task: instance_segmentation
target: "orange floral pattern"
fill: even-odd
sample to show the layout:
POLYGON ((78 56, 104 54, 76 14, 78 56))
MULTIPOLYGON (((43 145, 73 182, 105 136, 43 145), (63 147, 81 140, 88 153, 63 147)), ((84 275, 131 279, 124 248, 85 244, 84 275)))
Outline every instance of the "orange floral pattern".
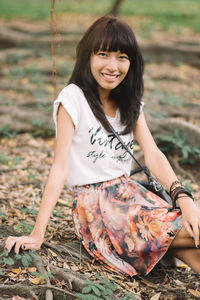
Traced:
POLYGON ((167 251, 170 244, 173 239, 182 226, 181 214, 180 210, 172 210, 171 206, 163 200, 126 176, 122 176, 113 180, 74 188, 74 201, 72 210, 75 232, 90 255, 112 271, 121 272, 132 276, 139 273, 144 274, 148 274, 167 251))

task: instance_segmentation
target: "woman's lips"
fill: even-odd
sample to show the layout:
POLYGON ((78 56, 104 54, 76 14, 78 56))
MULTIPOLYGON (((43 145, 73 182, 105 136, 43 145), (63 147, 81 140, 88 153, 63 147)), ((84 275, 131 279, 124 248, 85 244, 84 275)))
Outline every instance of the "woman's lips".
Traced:
POLYGON ((108 80, 111 81, 113 81, 120 75, 116 74, 112 74, 102 73, 103 77, 108 80))

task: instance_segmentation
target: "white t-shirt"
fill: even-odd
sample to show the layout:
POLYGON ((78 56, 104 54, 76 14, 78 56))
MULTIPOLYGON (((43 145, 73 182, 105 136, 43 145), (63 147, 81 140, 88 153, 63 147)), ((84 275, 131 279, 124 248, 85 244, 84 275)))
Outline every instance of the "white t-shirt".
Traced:
MULTIPOLYGON (((61 103, 70 116, 75 127, 75 131, 72 141, 69 157, 68 176, 66 184, 69 187, 88 184, 110 180, 118 177, 126 173, 126 174, 130 175, 131 165, 132 159, 125 149, 124 150, 121 144, 113 134, 114 133, 108 133, 94 115, 86 99, 82 90, 76 84, 68 84, 59 94, 57 99, 54 103, 53 119, 56 125, 56 133, 57 131, 57 111, 60 103, 61 103)), ((109 121, 118 133, 122 131, 124 127, 120 123, 120 113, 118 109, 115 118, 107 116, 109 121)), ((121 137, 129 149, 133 152, 133 133, 121 136, 121 137)))

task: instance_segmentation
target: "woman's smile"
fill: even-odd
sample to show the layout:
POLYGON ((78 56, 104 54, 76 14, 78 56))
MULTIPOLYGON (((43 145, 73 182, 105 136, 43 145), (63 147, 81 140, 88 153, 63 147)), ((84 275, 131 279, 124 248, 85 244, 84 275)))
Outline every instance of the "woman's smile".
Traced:
POLYGON ((115 78, 116 80, 119 76, 117 73, 116 75, 114 74, 102 73, 103 77, 107 80, 111 82, 115 81, 115 78))

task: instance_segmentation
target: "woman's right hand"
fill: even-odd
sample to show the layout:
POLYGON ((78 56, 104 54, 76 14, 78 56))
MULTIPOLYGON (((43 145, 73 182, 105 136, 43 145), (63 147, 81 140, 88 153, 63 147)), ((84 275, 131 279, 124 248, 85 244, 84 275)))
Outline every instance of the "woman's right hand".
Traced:
POLYGON ((14 252, 18 254, 20 249, 25 250, 33 249, 38 250, 41 246, 44 240, 44 238, 39 235, 33 234, 29 235, 31 236, 22 236, 18 237, 14 236, 9 236, 6 241, 5 244, 5 249, 7 249, 10 253, 10 251, 14 246, 14 252))

